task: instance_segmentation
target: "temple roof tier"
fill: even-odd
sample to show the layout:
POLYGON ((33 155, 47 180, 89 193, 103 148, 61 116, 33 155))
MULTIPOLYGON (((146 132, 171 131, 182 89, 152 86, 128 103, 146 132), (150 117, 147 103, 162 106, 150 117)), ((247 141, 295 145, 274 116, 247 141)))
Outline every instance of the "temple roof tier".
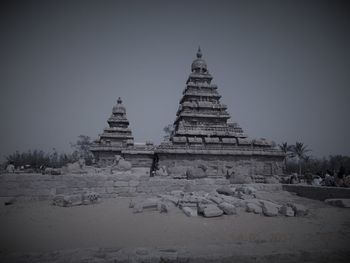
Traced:
POLYGON ((122 127, 107 127, 103 129, 105 130, 103 131, 110 132, 130 132, 131 134, 131 130, 130 128, 122 127))

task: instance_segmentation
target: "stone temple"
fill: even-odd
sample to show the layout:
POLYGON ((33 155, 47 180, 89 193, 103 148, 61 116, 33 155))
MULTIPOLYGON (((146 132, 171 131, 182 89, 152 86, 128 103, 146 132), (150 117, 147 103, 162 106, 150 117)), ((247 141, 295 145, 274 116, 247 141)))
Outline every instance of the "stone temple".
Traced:
POLYGON ((178 178, 227 177, 233 175, 244 175, 249 176, 258 182, 269 176, 282 174, 284 154, 265 139, 250 139, 236 122, 228 122, 230 115, 227 111, 227 106, 221 103, 217 85, 212 83, 213 78, 209 71, 199 47, 196 57, 191 66, 191 72, 186 83, 174 123, 174 130, 171 135, 169 141, 165 141, 158 146, 154 146, 150 144, 134 145, 133 140, 126 116, 125 109, 119 98, 118 103, 113 109, 112 116, 108 119, 109 127, 105 129, 100 138, 91 149, 100 164, 107 164, 118 154, 130 161, 133 165, 140 166, 140 162, 150 168, 154 175, 168 176, 178 178))
POLYGON ((120 155, 130 160, 134 167, 142 167, 147 166, 151 167, 153 160, 153 144, 149 143, 145 143, 144 145, 135 145, 131 130, 129 127, 129 122, 126 115, 126 109, 122 103, 120 96, 112 110, 112 114, 107 121, 110 127, 104 128, 103 132, 90 148, 100 166, 112 165, 116 155, 120 155))

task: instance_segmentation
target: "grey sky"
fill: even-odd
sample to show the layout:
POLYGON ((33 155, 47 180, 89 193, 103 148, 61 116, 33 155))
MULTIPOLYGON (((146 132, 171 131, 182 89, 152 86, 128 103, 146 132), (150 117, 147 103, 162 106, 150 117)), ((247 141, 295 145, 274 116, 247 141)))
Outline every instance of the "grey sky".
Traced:
POLYGON ((118 96, 123 98, 135 140, 139 142, 151 140, 158 144, 162 140, 164 126, 174 121, 176 110, 199 43, 223 102, 227 105, 233 121, 237 121, 250 137, 264 137, 278 142, 286 141, 293 143, 298 140, 307 144, 316 156, 326 156, 330 154, 350 154, 349 140, 350 84, 350 8, 346 1, 202 1, 2 1, 0 8, 1 32, 0 55, 0 116, 1 120, 0 139, 0 155, 31 149, 70 151, 69 142, 74 142, 80 133, 96 138, 104 127, 118 96))

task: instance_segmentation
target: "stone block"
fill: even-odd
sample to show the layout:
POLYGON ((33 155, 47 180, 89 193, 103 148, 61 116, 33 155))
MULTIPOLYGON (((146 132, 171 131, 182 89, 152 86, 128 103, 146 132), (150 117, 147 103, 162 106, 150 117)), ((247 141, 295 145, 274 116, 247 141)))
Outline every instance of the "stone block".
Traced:
POLYGON ((248 212, 252 212, 256 214, 262 214, 262 212, 263 212, 261 207, 255 203, 247 203, 246 206, 246 211, 248 212))
POLYGON ((271 217, 276 216, 278 215, 279 209, 281 206, 277 204, 268 201, 262 200, 260 202, 262 206, 262 210, 264 215, 267 216, 271 217))
POLYGON ((346 208, 350 208, 350 199, 326 199, 325 202, 326 203, 333 206, 341 207, 346 208))
POLYGON ((296 216, 304 216, 308 214, 308 209, 304 206, 299 204, 291 203, 288 205, 292 207, 294 211, 296 216))
POLYGON ((138 186, 140 183, 140 181, 132 180, 130 181, 129 182, 129 186, 134 187, 138 186))
POLYGON ((219 204, 223 202, 223 199, 221 197, 213 196, 209 196, 208 199, 213 202, 217 204, 219 204))
POLYGON ((182 207, 182 210, 187 216, 192 217, 197 216, 197 209, 195 209, 188 207, 182 207))
POLYGON ((224 212, 215 205, 209 204, 204 207, 203 212, 204 217, 217 217, 222 215, 223 213, 224 212))
POLYGON ((122 193, 126 193, 130 191, 128 190, 131 188, 127 187, 114 187, 114 192, 118 194, 122 193))
POLYGON ((218 206, 224 213, 228 215, 237 214, 236 207, 234 205, 224 202, 222 204, 221 202, 218 206))
POLYGON ((126 181, 115 181, 114 184, 115 187, 125 187, 129 186, 129 183, 126 181))
POLYGON ((219 194, 230 196, 233 196, 235 193, 235 191, 231 188, 228 186, 222 186, 216 190, 219 194))
POLYGON ((293 209, 292 208, 292 207, 285 205, 284 205, 280 208, 279 212, 283 215, 284 215, 288 217, 294 217, 295 215, 295 213, 293 209))

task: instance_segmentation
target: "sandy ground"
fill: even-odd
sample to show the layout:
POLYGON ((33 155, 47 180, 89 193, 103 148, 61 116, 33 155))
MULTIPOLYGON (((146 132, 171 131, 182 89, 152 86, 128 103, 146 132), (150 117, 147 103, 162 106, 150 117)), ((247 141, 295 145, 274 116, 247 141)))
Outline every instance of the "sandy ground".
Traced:
MULTIPOLYGON (((180 209, 175 208, 167 214, 151 211, 135 214, 128 207, 131 198, 104 199, 101 203, 88 206, 80 206, 67 208, 51 206, 48 201, 18 203, 8 206, 0 206, 0 261, 16 261, 16 257, 8 257, 8 255, 17 255, 32 252, 48 253, 59 250, 72 250, 76 251, 93 248, 115 248, 114 252, 121 249, 125 250, 142 247, 147 248, 184 248, 189 253, 210 257, 215 251, 221 254, 231 254, 233 250, 235 255, 254 255, 258 258, 266 254, 277 253, 320 253, 325 250, 329 255, 338 255, 338 261, 349 255, 350 233, 350 209, 332 207, 321 202, 298 197, 290 193, 282 191, 272 193, 260 192, 260 197, 281 202, 291 201, 306 205, 310 210, 310 214, 305 217, 267 217, 239 211, 238 215, 213 218, 194 217, 188 218, 180 209)), ((309 259, 313 261, 312 255, 309 259)))

